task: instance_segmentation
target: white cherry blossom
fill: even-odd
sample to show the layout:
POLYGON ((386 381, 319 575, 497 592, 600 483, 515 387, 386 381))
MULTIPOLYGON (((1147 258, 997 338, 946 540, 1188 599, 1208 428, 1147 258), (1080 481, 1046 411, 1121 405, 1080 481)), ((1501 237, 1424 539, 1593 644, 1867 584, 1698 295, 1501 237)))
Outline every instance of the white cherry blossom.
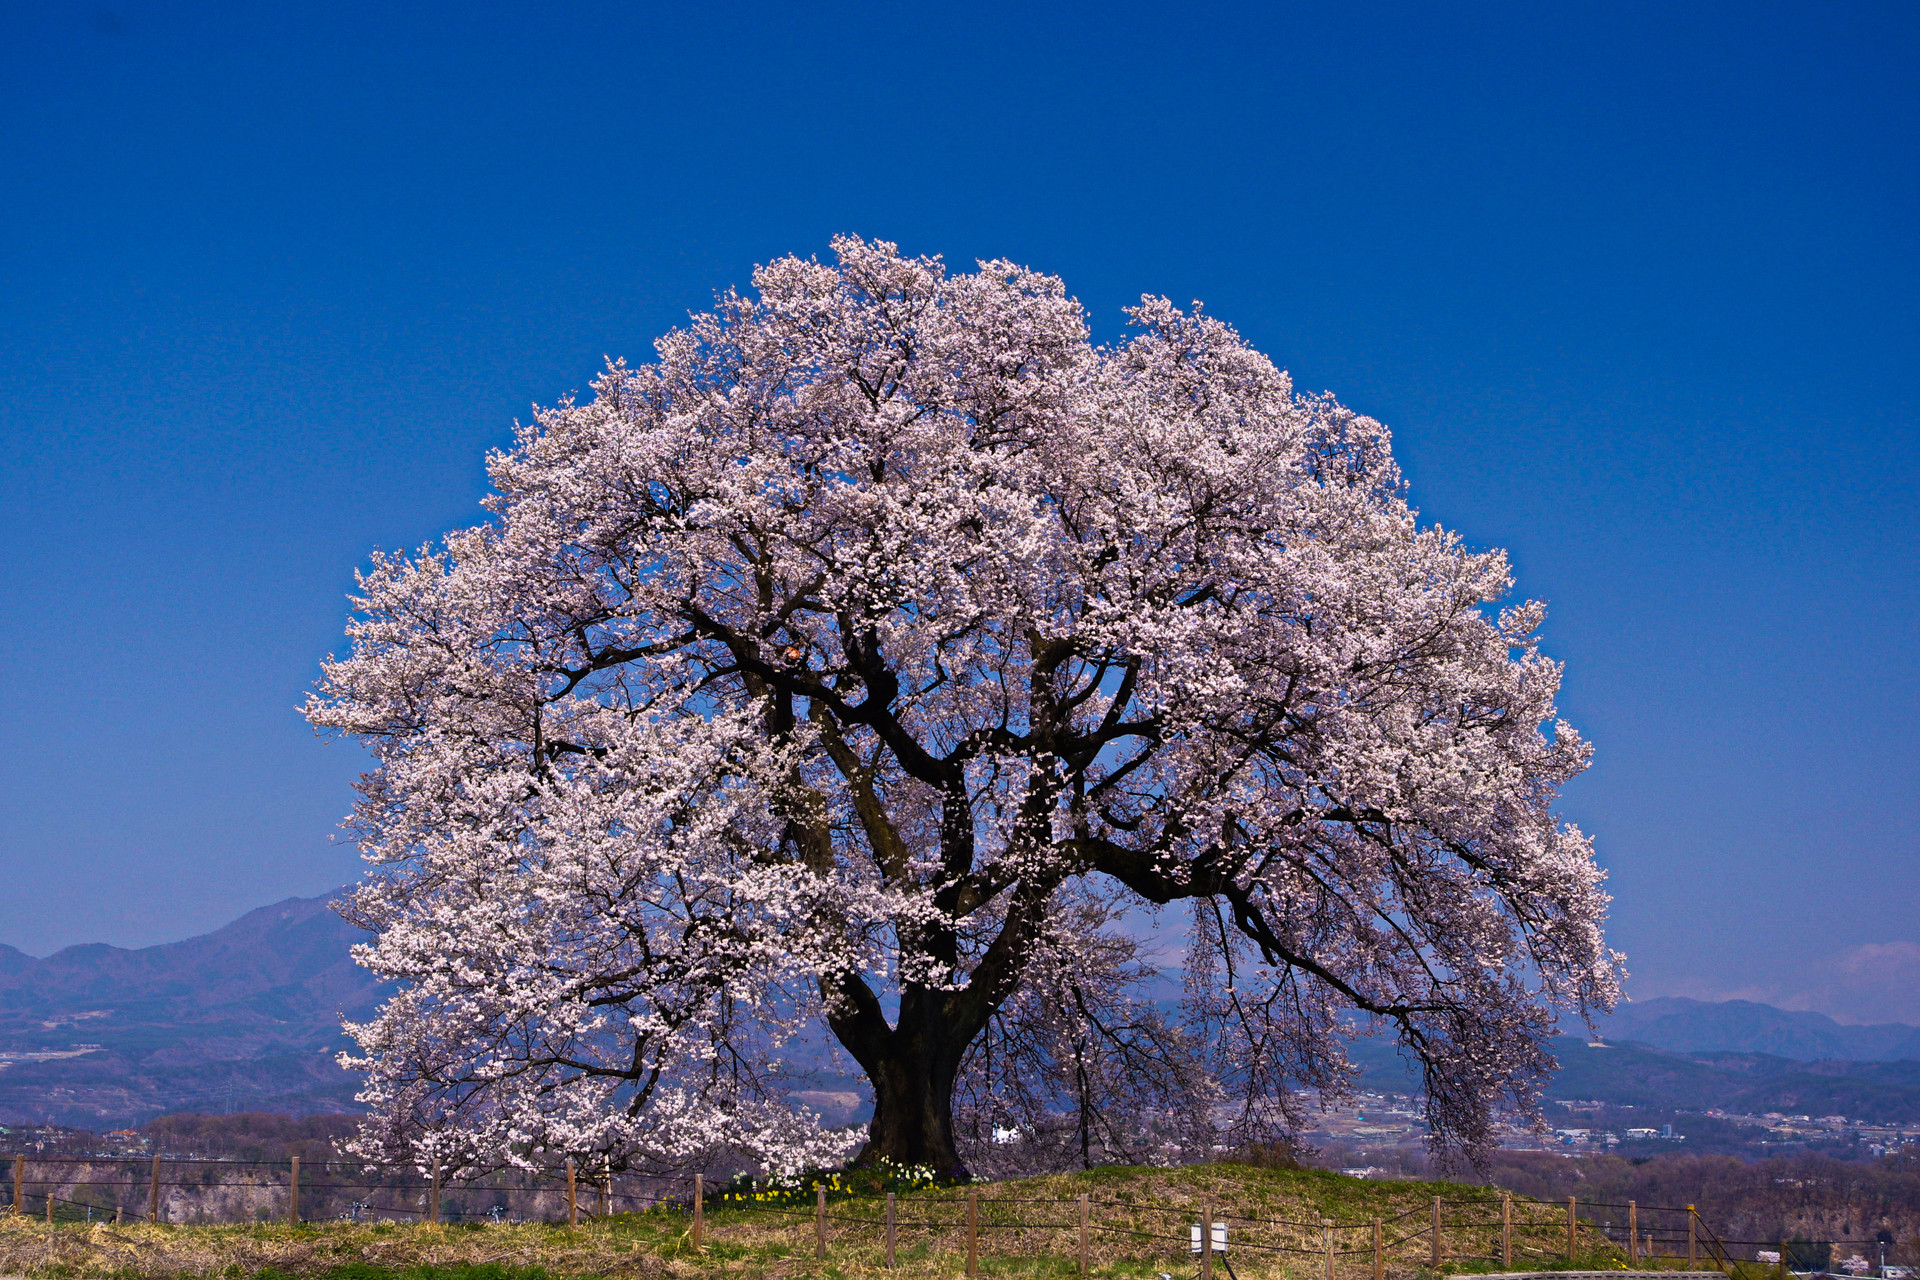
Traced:
POLYGON ((1088 1043, 1138 967, 1112 922, 1127 903, 1182 904, 1192 920, 1185 1012, 1120 1054, 1179 1049, 1178 1099, 1153 1104, 1253 1138, 1294 1124, 1297 1084, 1336 1088, 1351 1074, 1341 1047, 1354 1025, 1394 1035, 1424 1071, 1436 1143, 1473 1148, 1500 1103, 1533 1106, 1556 1013, 1611 1007, 1620 971, 1600 932, 1607 902, 1588 839, 1550 808, 1590 751, 1553 710, 1561 669, 1535 649, 1539 605, 1497 608, 1512 586, 1506 558, 1416 519, 1382 425, 1292 383, 1221 321, 1146 298, 1124 343, 1097 347, 1061 281, 998 260, 961 275, 883 243, 839 238, 834 264, 785 258, 657 344, 653 363, 610 365, 587 399, 541 411, 491 463, 490 520, 412 555, 378 555, 362 577, 348 657, 329 662, 307 716, 373 750, 354 825, 374 868, 349 911, 377 934, 360 958, 402 990, 358 1036, 378 1148, 480 1164, 579 1159, 682 1168, 726 1147, 783 1170, 841 1156, 845 1142, 777 1101, 780 1046, 807 1018, 820 1017, 872 1082, 878 1106, 863 1156, 955 1170, 954 1088, 996 1016, 1049 1061, 1088 1043))

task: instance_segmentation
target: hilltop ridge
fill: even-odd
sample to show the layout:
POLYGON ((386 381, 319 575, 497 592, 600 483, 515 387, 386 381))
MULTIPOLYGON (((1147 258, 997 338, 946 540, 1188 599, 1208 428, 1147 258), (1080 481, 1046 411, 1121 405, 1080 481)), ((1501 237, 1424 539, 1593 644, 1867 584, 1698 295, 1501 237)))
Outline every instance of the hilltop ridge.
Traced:
POLYGON ((1920 1060, 1920 1027, 1898 1023, 1845 1025, 1821 1013, 1785 1010, 1748 1000, 1704 1001, 1681 997, 1656 997, 1624 1004, 1614 1013, 1597 1020, 1597 1028, 1604 1038, 1634 1041, 1659 1049, 1687 1053, 1752 1053, 1799 1061, 1844 1060, 1864 1062, 1920 1060))
POLYGON ((0 946, 0 1121, 57 1123, 97 1129, 181 1111, 278 1111, 296 1114, 352 1110, 356 1079, 335 1064, 333 1057, 344 1046, 340 1017, 365 1017, 375 1008, 385 988, 351 960, 350 947, 366 936, 332 911, 330 895, 289 899, 250 911, 217 931, 180 941, 132 950, 99 943, 70 946, 42 959, 0 946))

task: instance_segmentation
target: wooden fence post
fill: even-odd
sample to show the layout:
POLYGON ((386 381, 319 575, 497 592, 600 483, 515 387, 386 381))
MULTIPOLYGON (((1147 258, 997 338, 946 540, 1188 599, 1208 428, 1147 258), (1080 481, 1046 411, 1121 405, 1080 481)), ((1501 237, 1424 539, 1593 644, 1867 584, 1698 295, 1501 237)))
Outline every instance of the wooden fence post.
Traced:
POLYGON ((569 1227, 578 1227, 577 1187, 577 1173, 574 1159, 569 1155, 566 1165, 566 1192, 568 1221, 569 1227))
POLYGON ((1436 1195, 1432 1200, 1431 1223, 1431 1250, 1430 1265, 1436 1269, 1441 1265, 1443 1255, 1441 1223, 1442 1198, 1436 1195))
POLYGON ((1577 1197, 1569 1196, 1567 1203, 1567 1250, 1566 1255, 1568 1263, 1575 1261, 1577 1245, 1577 1197))
POLYGON ((894 1192, 889 1191, 886 1196, 885 1217, 885 1248, 886 1266, 890 1269, 896 1266, 896 1201, 894 1192))
POLYGON ((1333 1224, 1331 1220, 1322 1218, 1324 1256, 1325 1260, 1325 1280, 1334 1280, 1335 1274, 1335 1266, 1333 1224))
POLYGON ((151 1224, 157 1224, 160 1205, 160 1184, 161 1158, 156 1154, 152 1160, 150 1187, 150 1195, 148 1219, 151 1224))
POLYGON ((1200 1280, 1212 1280, 1213 1275, 1211 1242, 1212 1238, 1212 1207, 1209 1201, 1202 1200, 1199 1243, 1200 1251, 1200 1280))
POLYGON ((1638 1250, 1639 1246, 1637 1218, 1637 1203, 1629 1200, 1628 1209, 1628 1260, 1630 1265, 1638 1262, 1638 1250))
POLYGON ((978 1276, 978 1252, 977 1247, 978 1225, 978 1190, 970 1190, 968 1199, 967 1260, 966 1274, 970 1277, 978 1276))
POLYGON ((1512 1200, 1510 1192, 1503 1191, 1502 1202, 1502 1266, 1508 1270, 1512 1270, 1512 1200))
POLYGON ((1372 1222, 1373 1272, 1374 1280, 1385 1280, 1383 1236, 1383 1221, 1376 1217, 1372 1222))
POLYGON ((45 1213, 47 1225, 52 1226, 54 1222, 55 1212, 55 1197, 53 1185, 50 1181, 45 1196, 45 1213))
POLYGON ((441 1220, 441 1203, 442 1161, 437 1155, 432 1164, 429 1194, 428 1219, 432 1224, 438 1224, 441 1220))
POLYGON ((603 1221, 610 1217, 612 1200, 611 1173, 610 1164, 603 1172, 603 1176, 598 1187, 599 1203, 599 1210, 598 1217, 603 1221))
POLYGON ((1090 1214, 1088 1194, 1083 1193, 1079 1195, 1079 1253, 1080 1272, 1083 1278, 1089 1274, 1089 1222, 1090 1214))
POLYGON ((297 1225, 300 1221, 299 1199, 300 1195, 300 1157, 291 1157, 288 1211, 288 1221, 290 1225, 297 1225))
POLYGON ((13 1160, 13 1179, 11 1212, 18 1215, 23 1212, 24 1155, 16 1155, 13 1160))
POLYGON ((703 1246, 704 1224, 704 1174, 696 1172, 694 1182, 692 1238, 692 1246, 695 1253, 701 1252, 703 1246))
POLYGON ((1698 1248, 1697 1211, 1694 1205, 1687 1205, 1688 1219, 1688 1270, 1697 1270, 1698 1262, 1698 1248))
POLYGON ((816 1234, 816 1259, 824 1261, 826 1257, 827 1241, 826 1214, 826 1188, 822 1185, 816 1187, 816 1214, 815 1218, 816 1234))

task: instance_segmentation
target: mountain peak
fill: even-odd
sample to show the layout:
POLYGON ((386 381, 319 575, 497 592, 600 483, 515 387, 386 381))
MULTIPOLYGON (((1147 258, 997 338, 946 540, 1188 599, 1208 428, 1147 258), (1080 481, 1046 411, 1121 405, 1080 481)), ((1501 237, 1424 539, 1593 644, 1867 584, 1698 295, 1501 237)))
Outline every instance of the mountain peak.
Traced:
POLYGON ((388 992, 381 982, 353 963, 349 949, 367 936, 330 909, 336 894, 289 899, 252 910, 211 933, 137 950, 85 943, 37 960, 12 948, 0 948, 0 1053, 0 1119, 46 1120, 93 1128, 137 1122, 168 1111, 266 1110, 301 1113, 350 1110, 358 1080, 333 1064, 332 1054, 344 1045, 339 1016, 365 1018, 388 992))
POLYGON ((1749 1000, 1703 1001, 1685 997, 1661 996, 1625 1004, 1613 1014, 1595 1020, 1596 1027, 1608 1040, 1632 1040, 1668 1051, 1690 1053, 1715 1052, 1759 1053, 1787 1059, 1818 1060, 1889 1061, 1920 1058, 1920 1027, 1897 1023, 1849 1026, 1817 1012, 1784 1010, 1749 1000))

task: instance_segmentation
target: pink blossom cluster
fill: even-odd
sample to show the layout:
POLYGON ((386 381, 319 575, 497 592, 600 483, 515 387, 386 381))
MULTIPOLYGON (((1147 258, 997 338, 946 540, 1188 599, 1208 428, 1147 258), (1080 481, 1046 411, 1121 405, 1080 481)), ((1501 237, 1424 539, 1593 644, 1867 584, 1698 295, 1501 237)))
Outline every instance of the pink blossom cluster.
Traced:
POLYGON ((1186 1023, 1165 1033, 1188 1116, 1244 1138, 1292 1125, 1294 1086, 1341 1087, 1353 1030, 1392 1034, 1424 1070, 1436 1142, 1473 1147, 1499 1105, 1533 1106, 1556 1013, 1611 1007, 1621 962, 1601 937, 1607 899, 1588 839, 1550 808, 1590 749, 1554 712, 1561 668, 1536 650, 1539 604, 1498 607, 1512 585, 1506 558, 1416 519, 1382 424, 1309 394, 1219 320, 1146 298, 1124 343, 1097 346, 1060 280, 996 260, 963 275, 884 243, 838 238, 834 263, 785 258, 657 344, 653 363, 610 365, 588 399, 543 410, 491 464, 490 520, 412 555, 379 554, 361 578, 349 656, 329 662, 306 714, 372 749, 354 825, 373 868, 350 911, 377 934, 360 959, 401 986, 376 1019, 353 1028, 376 1116, 367 1149, 479 1165, 586 1157, 626 1167, 688 1167, 727 1149, 781 1173, 845 1157, 855 1142, 779 1101, 781 1047, 808 1019, 822 1019, 874 1084, 870 1157, 950 1162, 952 1093, 996 1017, 1058 1061, 1125 1002, 1139 969, 1115 925, 1127 904, 1189 904, 1186 1023))

